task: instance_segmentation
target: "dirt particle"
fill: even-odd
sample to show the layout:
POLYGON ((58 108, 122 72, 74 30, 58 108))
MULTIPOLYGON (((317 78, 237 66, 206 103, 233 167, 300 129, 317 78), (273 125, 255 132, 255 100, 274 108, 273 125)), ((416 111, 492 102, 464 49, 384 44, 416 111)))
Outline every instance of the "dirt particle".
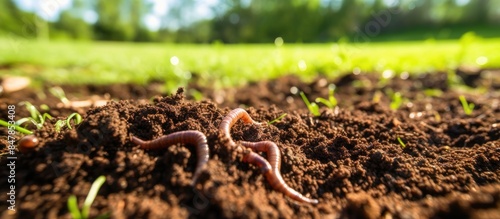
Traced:
POLYGON ((343 217, 350 218, 357 218, 374 219, 379 218, 381 213, 381 209, 379 205, 375 202, 373 198, 365 193, 355 193, 347 195, 346 200, 347 198, 347 204, 345 209, 343 213, 343 217))

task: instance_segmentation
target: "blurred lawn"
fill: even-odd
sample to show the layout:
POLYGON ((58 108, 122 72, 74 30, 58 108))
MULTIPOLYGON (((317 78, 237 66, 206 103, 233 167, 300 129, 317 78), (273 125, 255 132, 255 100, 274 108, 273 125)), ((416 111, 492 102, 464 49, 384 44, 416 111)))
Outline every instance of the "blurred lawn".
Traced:
POLYGON ((225 45, 221 44, 203 45, 178 45, 155 43, 74 42, 42 42, 11 38, 0 38, 0 75, 20 75, 29 76, 40 82, 50 81, 57 84, 66 83, 74 84, 89 83, 98 84, 132 82, 142 84, 152 80, 166 81, 166 86, 171 89, 185 85, 191 79, 203 84, 218 87, 240 85, 250 81, 273 78, 290 73, 301 75, 306 79, 321 74, 333 77, 343 73, 358 70, 365 72, 380 72, 392 69, 396 74, 401 72, 418 73, 454 69, 461 65, 476 66, 483 68, 500 68, 500 38, 492 39, 481 39, 470 33, 463 36, 460 40, 446 41, 429 40, 421 42, 385 42, 365 44, 332 43, 326 44, 285 44, 279 47, 273 44, 263 45, 225 45))

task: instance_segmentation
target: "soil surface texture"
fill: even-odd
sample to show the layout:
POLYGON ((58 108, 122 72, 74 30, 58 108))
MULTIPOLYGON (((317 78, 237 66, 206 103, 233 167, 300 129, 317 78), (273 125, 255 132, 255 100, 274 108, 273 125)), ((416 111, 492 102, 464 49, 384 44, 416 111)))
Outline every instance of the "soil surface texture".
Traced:
MULTIPOLYGON (((192 85, 178 90, 176 94, 162 95, 151 86, 123 85, 103 86, 62 86, 69 100, 73 102, 95 98, 108 101, 106 105, 92 104, 81 107, 65 104, 47 92, 26 89, 0 95, 0 118, 7 121, 9 104, 16 106, 16 120, 31 115, 19 102, 28 101, 38 107, 42 104, 49 106, 40 113, 49 113, 54 117, 37 130, 35 126, 28 125, 40 142, 34 150, 9 154, 7 137, 0 138, 1 166, 0 179, 1 218, 71 218, 67 205, 68 197, 75 195, 81 208, 93 182, 102 174, 106 179, 90 209, 90 218, 106 215, 112 218, 500 218, 500 93, 496 84, 484 79, 485 74, 499 74, 499 70, 481 70, 457 74, 468 88, 450 85, 452 80, 444 73, 423 74, 407 77, 403 75, 387 79, 374 74, 349 74, 334 79, 320 78, 306 82, 294 76, 250 83, 243 87, 219 90, 192 85), (244 108, 254 120, 264 124, 260 125, 237 122, 230 130, 234 141, 274 141, 281 152, 281 175, 288 186, 307 197, 320 200, 318 204, 300 203, 273 189, 257 166, 243 162, 242 154, 227 145, 227 141, 219 131, 219 124, 230 111, 238 107, 244 108), (183 130, 198 130, 207 136, 210 159, 193 187, 191 182, 197 161, 197 152, 194 145, 177 144, 158 150, 144 150, 130 141, 131 135, 147 140, 183 130), (318 96, 328 100, 329 86, 336 84, 335 95, 339 105, 331 108, 319 103, 319 115, 313 116, 299 94, 302 90, 312 103, 318 96), (58 119, 63 119, 74 112, 80 112, 84 121, 70 129, 66 126, 57 131, 54 125, 58 119), (474 107, 471 114, 466 115, 459 99, 462 94, 474 107), (11 189, 15 185, 15 211, 8 210, 11 189), (15 184, 7 181, 12 172, 9 165, 13 160, 15 164, 15 184), (204 100, 195 100, 191 95, 194 90, 203 94, 204 100), (401 93, 401 105, 393 99, 401 93), (285 113, 283 118, 268 124, 285 113)), ((7 128, 0 127, 0 136, 8 136, 7 128)), ((17 133, 16 142, 23 136, 17 133)))

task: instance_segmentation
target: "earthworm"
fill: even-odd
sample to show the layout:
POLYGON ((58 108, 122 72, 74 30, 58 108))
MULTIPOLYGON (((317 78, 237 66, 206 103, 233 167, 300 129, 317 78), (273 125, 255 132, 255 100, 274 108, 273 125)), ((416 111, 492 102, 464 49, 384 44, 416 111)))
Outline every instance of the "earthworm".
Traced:
POLYGON ((257 166, 261 169, 261 171, 268 181, 273 189, 283 193, 287 196, 296 201, 310 203, 315 204, 319 203, 317 199, 311 199, 304 196, 298 192, 289 187, 284 181, 279 172, 274 172, 272 167, 270 163, 258 154, 251 151, 246 153, 243 157, 243 161, 257 166))
POLYGON ((21 153, 26 153, 31 151, 37 146, 39 142, 38 138, 33 135, 26 135, 19 140, 18 144, 18 148, 21 153))
POLYGON ((166 147, 173 144, 180 143, 191 144, 196 145, 197 157, 198 161, 197 162, 196 169, 194 173, 191 185, 195 184, 202 170, 204 169, 209 158, 209 150, 206 137, 203 133, 195 130, 189 130, 185 131, 181 131, 162 136, 154 140, 148 141, 144 141, 132 135, 130 139, 134 144, 140 145, 142 149, 158 149, 166 147))
POLYGON ((222 122, 220 123, 219 130, 228 138, 230 142, 229 141, 230 146, 235 147, 236 143, 232 140, 230 133, 230 129, 237 121, 237 120, 241 118, 245 123, 251 123, 259 125, 262 123, 256 122, 254 121, 244 109, 240 108, 235 108, 237 109, 232 110, 227 116, 223 118, 222 122))
POLYGON ((244 146, 253 150, 254 151, 266 152, 268 161, 271 165, 273 171, 278 172, 280 171, 281 157, 280 152, 278 147, 275 143, 271 141, 250 142, 244 141, 239 142, 244 146))

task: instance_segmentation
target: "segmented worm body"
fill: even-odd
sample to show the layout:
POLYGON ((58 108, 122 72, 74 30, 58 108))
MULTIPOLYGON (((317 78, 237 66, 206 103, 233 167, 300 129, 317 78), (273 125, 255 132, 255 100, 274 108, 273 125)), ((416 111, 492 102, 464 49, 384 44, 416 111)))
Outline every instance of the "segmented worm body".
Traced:
POLYGON ((268 161, 271 165, 273 171, 279 173, 281 162, 281 157, 280 152, 278 147, 275 143, 271 141, 250 142, 244 141, 239 142, 244 146, 253 150, 253 151, 266 152, 268 161))
POLYGON ((224 134, 229 140, 229 145, 232 147, 236 147, 236 143, 232 140, 230 133, 230 128, 239 120, 237 119, 241 119, 246 123, 251 123, 259 125, 262 123, 256 122, 254 121, 244 109, 240 108, 235 108, 237 109, 232 110, 222 121, 219 126, 219 130, 224 133, 224 134))
MULTIPOLYGON (((310 199, 289 187, 282 178, 279 171, 280 167, 280 153, 279 149, 275 143, 270 141, 263 141, 254 143, 252 142, 241 141, 240 144, 253 150, 244 154, 243 161, 257 166, 261 169, 261 171, 273 189, 283 193, 289 197, 297 201, 315 204, 319 201, 315 199, 310 199), (268 161, 258 154, 253 151, 267 152, 268 161)), ((234 141, 231 137, 230 132, 231 127, 236 123, 238 119, 242 119, 246 123, 251 123, 260 125, 262 123, 255 122, 244 109, 238 108, 231 111, 222 121, 219 126, 219 130, 229 139, 228 145, 236 148, 237 151, 241 152, 242 150, 234 141)))
POLYGON ((195 130, 188 130, 186 131, 181 131, 162 136, 154 140, 149 141, 145 141, 134 136, 131 136, 130 140, 135 144, 140 145, 142 149, 157 149, 164 148, 177 143, 180 143, 196 145, 197 158, 197 162, 196 169, 193 175, 192 184, 193 185, 196 183, 197 179, 201 173, 201 171, 205 168, 209 158, 209 150, 206 137, 203 133, 195 130))
POLYGON ((283 193, 294 200, 301 202, 316 204, 318 203, 318 199, 311 199, 304 196, 298 192, 289 187, 284 181, 279 172, 272 171, 276 168, 273 168, 270 163, 261 156, 253 152, 248 152, 243 157, 243 161, 257 166, 260 168, 262 173, 270 184, 273 189, 283 193))

